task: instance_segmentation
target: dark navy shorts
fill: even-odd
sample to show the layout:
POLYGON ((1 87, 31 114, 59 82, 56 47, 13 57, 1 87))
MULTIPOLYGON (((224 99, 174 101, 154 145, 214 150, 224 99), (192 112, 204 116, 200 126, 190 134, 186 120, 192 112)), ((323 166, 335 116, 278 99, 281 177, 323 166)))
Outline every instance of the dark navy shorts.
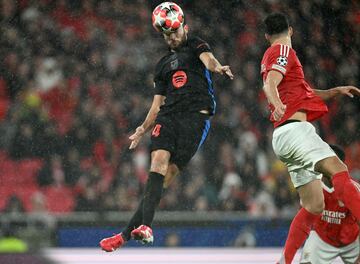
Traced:
POLYGON ((176 164, 180 170, 186 166, 197 151, 205 141, 210 129, 210 116, 202 113, 194 112, 196 113, 187 113, 177 114, 161 115, 156 119, 154 128, 151 134, 151 151, 162 149, 169 151, 171 155, 170 162, 176 164))

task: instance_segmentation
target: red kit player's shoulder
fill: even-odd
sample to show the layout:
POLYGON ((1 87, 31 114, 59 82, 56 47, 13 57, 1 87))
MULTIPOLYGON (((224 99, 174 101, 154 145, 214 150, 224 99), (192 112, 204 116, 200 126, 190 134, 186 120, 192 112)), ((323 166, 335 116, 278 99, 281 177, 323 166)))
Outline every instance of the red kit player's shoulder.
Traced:
POLYGON ((266 52, 266 54, 269 56, 280 57, 284 57, 288 58, 291 53, 292 49, 290 46, 282 44, 278 44, 270 47, 268 49, 266 52))
POLYGON ((289 60, 289 57, 291 50, 290 46, 285 45, 281 44, 276 44, 268 48, 264 55, 261 66, 261 73, 265 78, 264 74, 269 71, 274 70, 279 72, 283 75, 286 75, 287 71, 290 67, 289 64, 291 64, 291 60, 289 60))

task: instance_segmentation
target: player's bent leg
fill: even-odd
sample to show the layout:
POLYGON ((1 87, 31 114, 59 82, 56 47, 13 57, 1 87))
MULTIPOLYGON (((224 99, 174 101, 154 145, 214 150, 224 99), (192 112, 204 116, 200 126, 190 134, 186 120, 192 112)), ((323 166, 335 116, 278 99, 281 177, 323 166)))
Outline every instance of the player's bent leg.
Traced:
MULTIPOLYGON (((136 228, 140 226, 142 221, 143 215, 143 200, 142 200, 137 211, 133 217, 130 221, 127 227, 122 233, 122 236, 128 241, 131 237, 131 232, 136 228)), ((173 181, 179 173, 179 171, 178 167, 174 164, 170 164, 168 167, 167 173, 166 173, 163 186, 164 189, 168 188, 168 187, 173 181)), ((135 238, 139 238, 139 236, 136 231, 134 234, 135 238)))
POLYGON ((100 241, 100 246, 104 251, 111 252, 121 247, 132 237, 144 243, 149 243, 153 242, 153 234, 150 226, 153 218, 155 209, 161 199, 162 189, 164 182, 164 175, 166 175, 170 156, 170 152, 163 150, 157 150, 152 153, 151 173, 150 171, 144 195, 136 211, 126 227, 122 232, 113 236, 104 239, 100 241), (144 218, 147 224, 144 224, 144 218))
POLYGON ((161 149, 157 150, 152 151, 151 156, 151 161, 150 172, 155 172, 160 174, 164 176, 167 174, 167 169, 168 171, 170 157, 171 155, 169 151, 161 149))
POLYGON ((315 231, 311 231, 311 232, 308 238, 305 243, 302 251, 300 263, 303 264, 309 263, 316 264, 325 264, 332 263, 336 258, 339 255, 340 251, 339 249, 327 244, 319 237, 315 231))
POLYGON ((171 183, 175 180, 176 176, 178 175, 180 171, 176 164, 173 164, 173 163, 168 166, 167 174, 166 172, 163 188, 164 187, 165 189, 169 187, 171 183))
POLYGON ((318 161, 315 166, 315 169, 331 179, 337 198, 342 201, 345 205, 359 221, 360 219, 360 193, 359 191, 352 182, 352 181, 346 166, 338 157, 331 157, 318 161))
POLYGON ((300 198, 302 207, 306 209, 309 212, 313 214, 317 215, 321 214, 325 207, 323 191, 322 184, 321 180, 314 180, 310 182, 297 188, 300 198))
POLYGON ((315 166, 315 170, 321 173, 325 176, 330 178, 340 172, 347 171, 347 167, 337 156, 333 156, 321 160, 316 163, 315 166))
MULTIPOLYGON (((139 241, 144 244, 152 243, 153 241, 153 234, 151 228, 147 226, 143 225, 141 225, 133 231, 132 232, 131 234, 134 239, 139 241)), ((165 189, 170 185, 179 173, 179 171, 178 167, 174 164, 170 164, 168 167, 167 173, 166 173, 164 182, 163 187, 165 189)))
POLYGON ((296 215, 291 223, 287 239, 285 245, 282 257, 279 263, 291 264, 294 257, 297 251, 303 244, 307 238, 311 230, 312 225, 315 220, 319 217, 324 208, 324 199, 322 189, 321 181, 316 179, 306 184, 301 186, 297 189, 300 196, 301 202, 303 206, 296 215))
POLYGON ((154 150, 151 154, 151 166, 148 180, 145 189, 143 199, 142 221, 142 225, 134 229, 131 233, 132 238, 139 241, 144 244, 151 243, 154 241, 153 234, 151 227, 152 222, 154 217, 156 207, 157 207, 161 199, 165 176, 168 170, 170 157, 171 155, 169 151, 164 150, 160 149, 161 150, 154 150))

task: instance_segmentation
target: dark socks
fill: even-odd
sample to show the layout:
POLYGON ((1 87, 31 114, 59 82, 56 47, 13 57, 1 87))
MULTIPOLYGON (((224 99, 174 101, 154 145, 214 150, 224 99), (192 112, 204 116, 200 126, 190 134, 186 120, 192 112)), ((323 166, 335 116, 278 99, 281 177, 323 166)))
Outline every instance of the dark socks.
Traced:
POLYGON ((142 224, 146 225, 147 226, 151 226, 153 220, 156 207, 158 206, 162 195, 163 185, 165 176, 155 172, 150 172, 148 180, 145 189, 143 200, 143 219, 142 224))
POLYGON ((136 228, 142 224, 143 214, 143 199, 142 199, 135 213, 128 223, 128 224, 124 230, 122 232, 122 236, 126 241, 130 240, 131 236, 131 232, 136 228))
POLYGON ((142 224, 149 226, 151 226, 154 216, 155 210, 159 203, 161 198, 164 180, 164 176, 158 173, 154 172, 150 172, 148 180, 145 188, 144 195, 135 213, 124 230, 122 231, 122 235, 125 240, 130 240, 131 236, 131 232, 136 228, 142 224))

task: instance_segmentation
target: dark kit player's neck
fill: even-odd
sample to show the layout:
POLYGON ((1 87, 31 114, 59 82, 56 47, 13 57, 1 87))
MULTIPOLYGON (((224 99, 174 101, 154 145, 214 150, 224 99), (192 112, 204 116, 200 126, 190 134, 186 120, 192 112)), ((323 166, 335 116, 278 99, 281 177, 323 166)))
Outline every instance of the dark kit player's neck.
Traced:
POLYGON ((185 39, 184 41, 180 43, 178 47, 174 48, 169 47, 169 49, 171 52, 175 52, 179 51, 182 47, 186 46, 188 41, 187 35, 186 34, 185 39))

